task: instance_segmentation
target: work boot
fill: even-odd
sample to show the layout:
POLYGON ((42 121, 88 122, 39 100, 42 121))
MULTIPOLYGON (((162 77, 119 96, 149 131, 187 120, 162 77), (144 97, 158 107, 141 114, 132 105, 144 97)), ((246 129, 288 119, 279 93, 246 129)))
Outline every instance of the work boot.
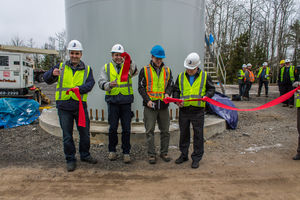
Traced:
POLYGON ((85 158, 81 158, 82 163, 83 162, 86 162, 90 164, 96 164, 97 162, 97 160, 91 156, 89 156, 85 158))
POLYGON ((300 160, 300 154, 297 153, 293 158, 293 160, 300 160))
POLYGON ((108 159, 111 161, 113 161, 117 159, 117 155, 116 152, 109 152, 108 159))
POLYGON ((74 171, 76 168, 76 162, 70 162, 68 163, 67 164, 67 171, 70 172, 74 171))
POLYGON ((288 107, 288 104, 283 104, 282 107, 288 107))
POLYGON ((149 160, 148 158, 149 164, 156 164, 156 157, 154 156, 149 156, 149 160))
POLYGON ((176 164, 180 164, 184 162, 188 161, 188 158, 183 156, 184 155, 179 155, 181 156, 177 159, 175 161, 176 164))
POLYGON ((194 159, 191 165, 192 166, 190 167, 195 169, 199 167, 199 161, 194 161, 194 159))
POLYGON ((289 108, 293 108, 295 106, 293 105, 289 105, 289 108))
POLYGON ((171 160, 171 158, 166 154, 160 154, 161 159, 166 162, 170 162, 171 160))
POLYGON ((127 164, 129 164, 131 161, 130 155, 128 154, 124 154, 123 157, 123 162, 127 164))

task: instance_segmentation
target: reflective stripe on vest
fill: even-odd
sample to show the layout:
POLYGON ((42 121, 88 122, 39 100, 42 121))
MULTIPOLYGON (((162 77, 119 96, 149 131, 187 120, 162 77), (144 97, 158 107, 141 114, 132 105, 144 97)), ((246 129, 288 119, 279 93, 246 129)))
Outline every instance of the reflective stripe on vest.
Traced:
POLYGON ((239 75, 238 79, 243 79, 245 77, 243 77, 245 74, 243 70, 241 70, 239 71, 239 75))
MULTIPOLYGON (((58 76, 58 81, 56 89, 55 99, 58 100, 68 100, 71 98, 78 101, 79 100, 73 92, 72 92, 68 95, 66 95, 67 90, 68 90, 77 86, 81 86, 81 85, 85 84, 86 81, 90 71, 90 66, 86 66, 84 70, 77 70, 73 75, 73 71, 72 68, 68 66, 64 63, 61 63, 59 68, 61 72, 59 78, 58 76)), ((87 94, 81 94, 81 99, 86 102, 87 100, 87 94)))
MULTIPOLYGON (((294 80, 295 82, 294 73, 294 66, 290 66, 289 69, 290 80, 293 82, 294 80)), ((281 72, 280 81, 283 82, 283 79, 284 71, 286 67, 282 67, 281 70, 281 72)))
MULTIPOLYGON (((206 94, 206 88, 207 72, 203 71, 202 70, 196 80, 194 80, 194 82, 192 86, 190 85, 189 81, 186 76, 186 72, 181 72, 178 78, 179 82, 180 95, 180 99, 187 100, 201 98, 206 94)), ((184 107, 190 106, 201 107, 205 107, 206 103, 205 101, 188 101, 184 102, 184 107)))
POLYGON ((151 100, 159 100, 157 99, 163 100, 165 92, 165 90, 168 84, 168 82, 170 78, 170 71, 169 67, 163 66, 165 67, 162 67, 159 77, 153 67, 149 64, 148 66, 144 66, 144 70, 146 81, 146 90, 148 95, 151 100))
MULTIPOLYGON (((257 75, 258 78, 260 78, 260 76, 263 70, 263 67, 261 67, 260 66, 259 71, 257 75)), ((269 75, 270 68, 268 67, 266 67, 266 70, 265 75, 269 75)), ((269 80, 271 78, 269 76, 265 79, 269 80)))
POLYGON ((121 82, 121 76, 123 69, 123 63, 122 65, 119 74, 117 72, 112 62, 105 64, 105 68, 108 78, 108 82, 114 81, 117 80, 117 86, 113 88, 109 91, 106 91, 106 95, 110 95, 112 96, 117 95, 120 93, 123 95, 132 95, 133 93, 132 84, 132 80, 130 76, 128 76, 128 78, 127 82, 121 82))
POLYGON ((300 107, 300 94, 298 93, 296 97, 296 107, 300 107))

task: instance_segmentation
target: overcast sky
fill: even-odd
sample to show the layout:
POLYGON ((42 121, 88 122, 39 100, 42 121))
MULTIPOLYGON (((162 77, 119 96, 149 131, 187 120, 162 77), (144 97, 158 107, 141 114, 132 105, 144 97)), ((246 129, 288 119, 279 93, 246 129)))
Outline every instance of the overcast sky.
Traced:
MULTIPOLYGON (((48 41, 48 36, 55 36, 55 33, 65 30, 65 15, 64 0, 0 0, 0 44, 9 44, 12 38, 16 37, 16 36, 23 40, 26 45, 31 37, 33 38, 35 43, 35 47, 42 47, 43 44, 48 41)), ((300 13, 299 8, 300 0, 294 0, 297 4, 297 9, 298 17, 300 13)))
POLYGON ((8 44, 13 37, 17 36, 21 39, 27 44, 29 39, 33 37, 36 47, 41 47, 44 43, 48 41, 48 36, 55 36, 55 33, 65 30, 65 7, 64 0, 0 0, 0 40, 0 44, 8 44))

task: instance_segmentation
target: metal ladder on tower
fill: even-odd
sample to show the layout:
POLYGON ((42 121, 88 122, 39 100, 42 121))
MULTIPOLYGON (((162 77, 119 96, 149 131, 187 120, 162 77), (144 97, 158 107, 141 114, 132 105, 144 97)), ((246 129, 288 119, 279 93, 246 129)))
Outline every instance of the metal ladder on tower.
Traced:
POLYGON ((219 86, 223 94, 226 94, 224 86, 226 83, 226 71, 221 54, 220 53, 220 48, 216 48, 215 44, 213 41, 210 45, 209 38, 206 36, 208 35, 207 32, 205 36, 206 44, 206 50, 204 62, 204 69, 210 76, 217 87, 219 86))

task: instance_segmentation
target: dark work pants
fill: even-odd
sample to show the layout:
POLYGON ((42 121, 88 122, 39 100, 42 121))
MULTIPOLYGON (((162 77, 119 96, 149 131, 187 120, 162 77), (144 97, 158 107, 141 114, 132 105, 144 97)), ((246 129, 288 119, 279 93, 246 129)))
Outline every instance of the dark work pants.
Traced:
POLYGON ((267 97, 268 93, 268 83, 270 83, 266 80, 262 81, 264 80, 259 80, 258 95, 262 94, 261 93, 262 87, 264 84, 265 90, 265 94, 267 97))
POLYGON ((249 98, 249 92, 251 88, 252 84, 251 82, 246 82, 245 85, 245 89, 243 97, 245 97, 249 98))
POLYGON ((76 161, 75 155, 76 153, 76 149, 74 144, 73 135, 74 118, 76 123, 78 132, 79 132, 79 150, 81 159, 84 158, 89 157, 90 155, 89 151, 90 147, 90 123, 87 110, 85 108, 86 127, 82 127, 78 126, 78 111, 69 111, 58 109, 58 113, 60 125, 62 129, 63 135, 63 142, 64 152, 67 163, 76 161))
POLYGON ((239 95, 240 97, 243 96, 245 89, 245 83, 239 83, 239 95))
POLYGON ((300 107, 298 107, 297 110, 297 123, 298 137, 298 141, 297 154, 300 154, 300 107))
POLYGON ((204 153, 204 139, 203 135, 204 121, 204 109, 198 110, 200 109, 194 109, 191 107, 189 108, 180 108, 179 115, 180 138, 179 145, 182 156, 188 158, 188 154, 190 143, 190 124, 194 125, 193 126, 193 130, 194 134, 193 139, 193 148, 194 150, 191 156, 192 160, 195 161, 199 162, 201 160, 204 153))
POLYGON ((123 154, 129 154, 130 152, 131 147, 130 142, 131 122, 132 115, 131 112, 131 103, 127 104, 116 104, 108 103, 108 122, 110 126, 109 129, 109 144, 108 146, 109 152, 116 152, 116 147, 118 143, 118 135, 117 131, 119 123, 119 120, 121 120, 122 132, 122 145, 121 147, 123 151, 123 154))
MULTIPOLYGON (((280 87, 281 91, 280 94, 282 95, 287 93, 294 89, 292 85, 290 84, 282 84, 280 87)), ((291 98, 283 102, 283 104, 292 105, 294 105, 294 94, 291 98)))

